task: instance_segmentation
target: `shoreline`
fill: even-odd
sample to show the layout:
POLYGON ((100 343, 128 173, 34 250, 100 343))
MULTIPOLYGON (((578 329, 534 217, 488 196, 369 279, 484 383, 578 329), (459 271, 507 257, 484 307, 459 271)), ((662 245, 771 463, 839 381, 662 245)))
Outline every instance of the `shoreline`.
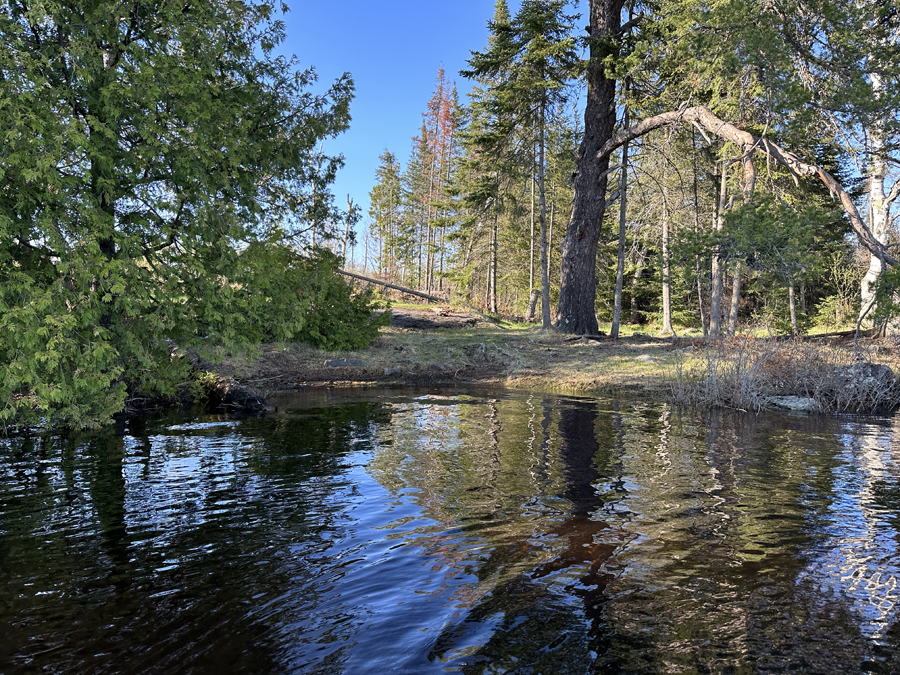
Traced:
MULTIPOLYGON (((698 406, 761 410, 769 399, 804 396, 797 388, 815 389, 824 402, 839 382, 826 382, 836 370, 851 368, 855 360, 850 336, 839 334, 799 340, 736 337, 712 343, 697 335, 665 338, 637 332, 619 338, 574 336, 553 330, 543 331, 533 324, 496 325, 477 315, 441 307, 395 310, 394 320, 368 348, 350 353, 325 352, 300 344, 271 344, 259 346, 255 353, 229 355, 213 369, 217 377, 251 389, 264 400, 273 394, 315 388, 340 388, 386 386, 487 386, 584 396, 617 396, 698 406), (732 388, 745 390, 748 382, 761 388, 746 400, 728 389, 727 377, 745 378, 732 388), (756 371, 761 368, 773 382, 763 382, 756 371), (783 384, 787 375, 794 378, 793 388, 783 384), (752 372, 734 371, 752 365, 752 372), (710 380, 717 386, 711 391, 710 380)), ((900 348, 889 339, 879 341, 866 338, 867 363, 884 364, 900 374, 900 348)), ((841 402, 835 411, 820 405, 821 412, 851 411, 852 403, 841 402)), ((890 401, 895 408, 900 393, 890 401)))

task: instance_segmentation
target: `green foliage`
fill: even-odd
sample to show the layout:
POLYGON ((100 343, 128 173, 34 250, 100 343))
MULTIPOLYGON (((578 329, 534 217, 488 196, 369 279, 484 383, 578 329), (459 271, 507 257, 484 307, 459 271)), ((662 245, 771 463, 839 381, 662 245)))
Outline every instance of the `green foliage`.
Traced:
POLYGON ((238 296, 248 280, 240 252, 259 241, 275 248, 329 234, 327 223, 341 222, 327 188, 341 162, 318 152, 320 141, 347 128, 353 84, 346 74, 320 95, 309 91, 317 76, 273 51, 285 34, 274 3, 263 0, 186 1, 175 4, 98 0, 88 3, 22 3, 0 0, 0 362, 0 423, 65 424, 75 428, 100 425, 125 404, 126 396, 175 396, 189 369, 183 350, 249 342, 254 334, 246 328, 247 300, 238 296))
POLYGON ((253 245, 241 255, 246 280, 238 294, 246 321, 244 330, 256 342, 301 341, 328 350, 350 350, 364 348, 376 337, 380 328, 390 323, 390 311, 374 315, 379 306, 371 288, 356 294, 344 277, 336 273, 340 263, 339 257, 324 249, 318 249, 312 256, 301 256, 288 247, 276 245, 253 245))
POLYGON ((813 249, 815 230, 830 221, 829 214, 816 207, 794 208, 770 195, 761 195, 752 203, 744 204, 725 214, 725 224, 721 233, 711 235, 719 239, 719 247, 725 258, 741 260, 753 269, 774 273, 784 280, 800 277, 816 260, 813 249))
POLYGON ((370 230, 381 244, 377 264, 378 270, 389 270, 401 261, 405 262, 409 255, 408 234, 404 228, 403 215, 403 195, 401 189, 401 176, 400 165, 395 155, 385 150, 379 158, 380 163, 376 171, 376 183, 370 192, 370 204, 369 215, 372 219, 370 230))
POLYGON ((878 281, 875 288, 875 306, 868 308, 866 320, 873 320, 876 326, 885 326, 896 321, 900 314, 900 269, 891 266, 883 272, 878 281))

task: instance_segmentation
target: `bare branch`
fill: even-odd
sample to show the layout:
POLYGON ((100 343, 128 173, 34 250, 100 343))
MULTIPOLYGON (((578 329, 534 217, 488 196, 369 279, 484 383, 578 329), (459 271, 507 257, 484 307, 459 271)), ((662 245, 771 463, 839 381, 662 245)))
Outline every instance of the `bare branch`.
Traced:
POLYGON ((620 132, 606 143, 597 154, 597 160, 605 157, 622 145, 664 126, 686 122, 700 124, 710 132, 741 147, 749 155, 756 151, 763 151, 797 176, 816 177, 824 183, 832 193, 837 195, 860 241, 872 254, 890 265, 899 265, 900 261, 888 254, 885 248, 873 235, 847 192, 837 180, 822 168, 804 161, 793 153, 762 137, 758 138, 717 117, 705 106, 694 106, 675 111, 671 111, 648 118, 620 132))
POLYGON ((886 205, 888 210, 895 200, 900 196, 900 179, 897 179, 894 183, 890 192, 886 200, 886 205))
POLYGON ((613 195, 606 200, 604 209, 607 209, 618 200, 620 196, 620 192, 616 191, 613 195))

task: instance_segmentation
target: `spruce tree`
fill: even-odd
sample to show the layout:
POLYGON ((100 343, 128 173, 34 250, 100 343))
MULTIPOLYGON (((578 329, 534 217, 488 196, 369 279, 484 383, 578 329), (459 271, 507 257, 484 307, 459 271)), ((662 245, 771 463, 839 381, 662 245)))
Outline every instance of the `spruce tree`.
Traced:
POLYGON ((386 149, 379 158, 379 165, 376 171, 376 183, 370 192, 370 204, 369 215, 372 220, 370 230, 377 238, 379 243, 379 252, 377 266, 379 273, 385 274, 391 279, 395 279, 399 262, 402 258, 403 247, 400 236, 400 229, 402 222, 402 199, 400 165, 395 156, 386 149))
POLYGON ((485 51, 473 54, 469 70, 463 71, 464 76, 476 78, 486 83, 486 90, 480 101, 487 115, 485 127, 479 140, 484 147, 492 147, 498 150, 513 148, 521 132, 526 134, 529 146, 537 148, 537 184, 540 207, 542 314, 544 328, 550 328, 550 308, 545 177, 549 114, 563 98, 563 88, 574 73, 578 62, 575 52, 575 40, 570 34, 570 17, 564 14, 565 0, 524 0, 515 17, 508 23, 493 22, 494 35, 485 51))

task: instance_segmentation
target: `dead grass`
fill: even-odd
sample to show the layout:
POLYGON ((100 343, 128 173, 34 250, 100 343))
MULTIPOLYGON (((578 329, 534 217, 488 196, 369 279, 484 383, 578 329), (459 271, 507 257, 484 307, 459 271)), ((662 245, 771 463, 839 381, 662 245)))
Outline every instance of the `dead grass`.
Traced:
POLYGON ((627 337, 617 342, 576 339, 553 331, 543 332, 534 327, 512 330, 482 326, 471 328, 454 328, 429 331, 388 328, 366 349, 353 352, 328 352, 297 344, 264 345, 254 352, 232 355, 216 366, 217 373, 258 389, 262 393, 301 386, 341 385, 354 383, 488 382, 510 387, 569 393, 627 393, 663 399, 669 390, 667 376, 673 362, 676 348, 670 341, 641 337, 627 337), (327 367, 324 363, 333 359, 357 359, 365 365, 327 367))
POLYGON ((711 344, 693 359, 681 359, 676 362, 672 379, 672 400, 678 404, 700 406, 721 406, 758 411, 769 405, 774 397, 796 396, 814 400, 820 411, 838 413, 879 413, 895 409, 900 401, 900 391, 890 366, 896 370, 898 363, 894 351, 881 349, 883 356, 877 364, 872 354, 856 354, 849 345, 825 344, 802 340, 775 340, 738 337, 711 344))
MULTIPOLYGON (((780 341, 739 337, 708 344, 702 339, 660 339, 640 334, 626 335, 619 340, 578 338, 529 326, 503 328, 481 323, 425 329, 389 327, 366 349, 348 353, 327 352, 296 344, 264 345, 255 353, 233 354, 216 367, 217 372, 256 389, 262 396, 278 390, 310 386, 342 386, 367 384, 484 383, 558 393, 622 395, 695 406, 724 406, 746 410, 762 410, 773 396, 802 396, 816 399, 822 410, 841 412, 867 412, 895 407, 900 397, 883 370, 860 369, 850 344, 831 344, 820 341, 780 341), (356 359, 355 365, 332 367, 324 364, 331 359, 356 359)), ((900 366, 900 348, 870 343, 867 359, 895 367, 900 366)))

